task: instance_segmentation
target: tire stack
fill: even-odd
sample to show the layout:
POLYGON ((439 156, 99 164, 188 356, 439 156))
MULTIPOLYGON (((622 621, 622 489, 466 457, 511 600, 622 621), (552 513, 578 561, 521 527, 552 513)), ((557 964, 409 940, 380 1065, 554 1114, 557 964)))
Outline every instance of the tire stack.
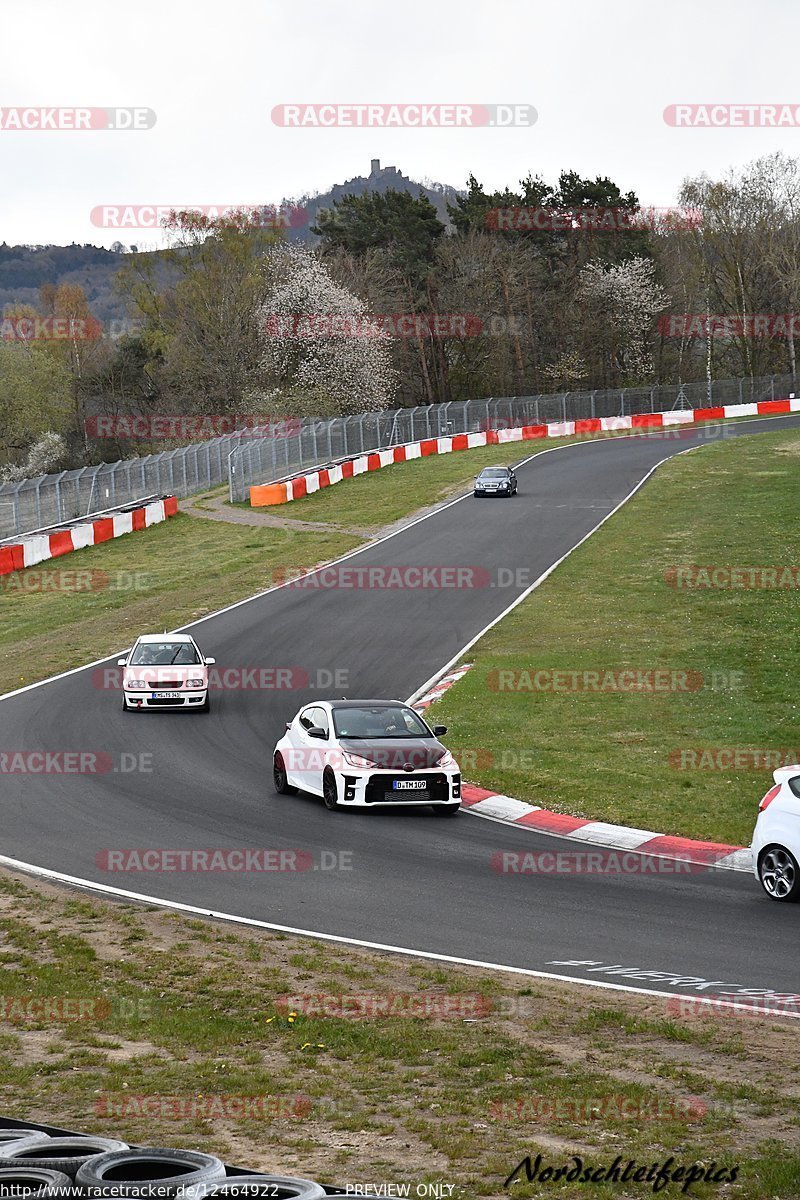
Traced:
MULTIPOLYGON (((0 1200, 64 1200, 69 1197, 99 1200, 171 1200, 201 1200, 214 1196, 222 1200, 318 1200, 339 1200, 346 1195, 345 1190, 306 1179, 256 1173, 243 1173, 240 1169, 227 1167, 217 1156, 195 1151, 155 1147, 133 1147, 120 1140, 86 1135, 51 1135, 40 1129, 0 1126, 0 1200)), ((372 1200, 361 1193, 360 1200, 372 1200)))

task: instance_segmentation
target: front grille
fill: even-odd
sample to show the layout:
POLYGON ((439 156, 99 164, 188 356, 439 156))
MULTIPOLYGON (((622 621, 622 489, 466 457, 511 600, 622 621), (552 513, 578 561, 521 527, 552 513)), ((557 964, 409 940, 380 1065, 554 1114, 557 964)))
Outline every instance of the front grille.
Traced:
POLYGON ((420 802, 420 795, 414 791, 394 790, 393 785, 394 780, 426 780, 427 792, 423 802, 427 803, 446 802, 450 800, 448 777, 442 773, 429 774, 409 772, 402 773, 371 775, 365 787, 365 803, 420 802))
POLYGON ((183 700, 174 700, 158 698, 155 699, 147 697, 147 702, 149 707, 156 706, 168 706, 183 705, 183 700))
POLYGON ((184 686, 184 680, 178 680, 176 681, 160 681, 148 684, 149 691, 172 691, 180 689, 184 686))

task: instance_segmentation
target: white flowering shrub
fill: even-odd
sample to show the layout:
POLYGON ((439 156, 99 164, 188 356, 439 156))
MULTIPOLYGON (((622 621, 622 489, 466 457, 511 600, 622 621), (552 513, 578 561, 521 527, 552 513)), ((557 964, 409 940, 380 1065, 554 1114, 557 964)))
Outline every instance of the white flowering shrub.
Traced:
POLYGON ((590 262, 581 272, 580 293, 600 319, 608 324, 614 336, 616 365, 628 377, 640 377, 653 370, 651 349, 652 329, 655 316, 664 309, 668 302, 668 295, 655 280, 655 263, 643 257, 635 257, 611 266, 590 262))
POLYGON ((390 406, 399 380, 391 361, 391 337, 370 319, 365 302, 333 280, 320 259, 300 245, 277 245, 266 253, 264 265, 269 284, 266 300, 255 313, 263 351, 261 366, 267 389, 259 396, 249 399, 263 410, 265 406, 294 415, 335 416, 382 410, 390 406))
POLYGON ((58 471, 67 459, 68 448, 63 436, 48 430, 29 448, 26 463, 15 466, 7 466, 0 471, 0 482, 18 482, 58 471))

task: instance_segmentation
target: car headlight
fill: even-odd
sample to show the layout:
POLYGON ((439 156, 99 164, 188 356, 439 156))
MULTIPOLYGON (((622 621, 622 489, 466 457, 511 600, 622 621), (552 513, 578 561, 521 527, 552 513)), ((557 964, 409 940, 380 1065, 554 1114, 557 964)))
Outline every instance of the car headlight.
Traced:
POLYGON ((125 690, 148 690, 151 685, 145 681, 141 680, 128 680, 123 685, 125 690))
POLYGON ((448 751, 446 751, 442 758, 440 758, 436 764, 439 767, 447 768, 454 767, 458 765, 452 754, 448 751))
POLYGON ((206 686, 204 679, 190 679, 186 681, 186 688, 202 688, 206 686))
POLYGON ((343 752, 342 756, 345 762, 349 765, 358 768, 372 768, 379 765, 364 757, 353 753, 343 752))

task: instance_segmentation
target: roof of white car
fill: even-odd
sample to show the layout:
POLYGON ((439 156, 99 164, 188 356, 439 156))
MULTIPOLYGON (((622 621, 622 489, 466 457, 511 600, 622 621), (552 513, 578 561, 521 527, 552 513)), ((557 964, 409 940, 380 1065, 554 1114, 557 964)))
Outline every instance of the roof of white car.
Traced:
POLYGON ((192 642, 193 640, 190 635, 177 633, 165 633, 161 634, 149 634, 141 635, 137 640, 144 643, 160 643, 166 640, 173 642, 192 642))

